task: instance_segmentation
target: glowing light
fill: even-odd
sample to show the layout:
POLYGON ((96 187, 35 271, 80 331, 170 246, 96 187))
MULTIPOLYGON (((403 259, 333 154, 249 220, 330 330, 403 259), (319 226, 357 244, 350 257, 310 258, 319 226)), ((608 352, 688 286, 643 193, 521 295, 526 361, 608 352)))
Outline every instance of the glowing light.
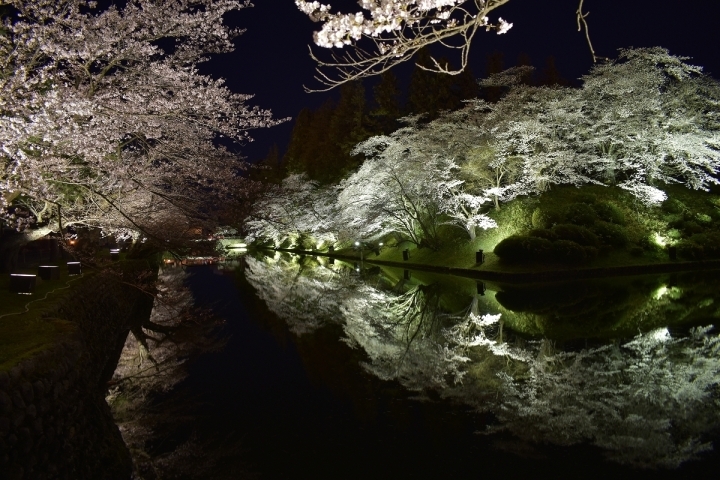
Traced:
POLYGON ((671 336, 668 329, 666 328, 661 328, 650 333, 650 337, 654 340, 663 342, 671 339, 671 336))
POLYGON ((667 294, 668 290, 667 286, 663 285, 655 292, 653 296, 657 300, 661 299, 663 296, 667 294))
POLYGON ((656 244, 662 247, 665 247, 668 243, 668 239, 658 233, 654 233, 652 239, 656 244))
POLYGON ((359 246, 360 244, 359 240, 358 242, 357 240, 355 243, 355 246, 359 246))

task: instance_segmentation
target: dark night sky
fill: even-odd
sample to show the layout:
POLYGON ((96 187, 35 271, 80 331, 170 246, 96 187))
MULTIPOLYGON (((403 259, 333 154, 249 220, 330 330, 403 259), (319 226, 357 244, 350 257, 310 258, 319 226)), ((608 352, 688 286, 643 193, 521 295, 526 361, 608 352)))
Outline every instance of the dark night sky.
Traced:
MULTIPOLYGON (((312 32, 320 27, 295 8, 293 0, 254 0, 255 6, 232 14, 227 21, 248 30, 236 40, 237 51, 213 59, 204 69, 208 73, 225 78, 229 87, 239 93, 252 93, 256 95, 249 103, 273 110, 275 117, 295 117, 302 107, 316 107, 336 92, 307 94, 302 85, 317 86, 313 81, 314 64, 308 56, 307 45, 312 42, 312 32)), ((703 66, 707 72, 720 80, 720 6, 714 1, 673 2, 660 0, 585 0, 585 10, 590 12, 588 19, 592 41, 598 56, 615 57, 618 48, 663 46, 673 54, 692 57, 690 63, 703 66)), ((513 0, 492 13, 491 20, 501 16, 515 25, 506 35, 480 32, 475 36, 470 65, 474 74, 479 77, 484 75, 487 55, 496 51, 503 52, 506 68, 513 66, 520 52, 528 54, 536 67, 542 67, 547 56, 555 56, 557 67, 565 78, 573 80, 588 72, 591 66, 591 58, 583 34, 577 32, 575 16, 578 0, 513 0)), ((250 132, 256 140, 243 148, 242 153, 252 161, 262 158, 273 143, 277 143, 283 153, 292 128, 292 121, 277 127, 250 132)), ((361 9, 353 0, 324 0, 335 7, 333 11, 354 12, 361 9)), ((396 72, 400 78, 408 78, 409 62, 396 72)), ((366 81, 366 88, 373 84, 373 79, 366 81)))

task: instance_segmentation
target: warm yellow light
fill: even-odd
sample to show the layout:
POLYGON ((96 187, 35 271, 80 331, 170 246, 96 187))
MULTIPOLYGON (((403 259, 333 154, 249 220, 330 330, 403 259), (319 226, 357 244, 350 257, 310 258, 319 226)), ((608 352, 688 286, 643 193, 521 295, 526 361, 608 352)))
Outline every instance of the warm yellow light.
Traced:
POLYGON ((663 296, 667 294, 668 290, 667 286, 664 285, 659 288, 655 292, 653 296, 657 300, 661 299, 663 296))
POLYGON ((658 233, 654 233, 652 238, 654 242, 655 243, 659 246, 664 247, 668 244, 668 238, 667 238, 663 236, 658 233))

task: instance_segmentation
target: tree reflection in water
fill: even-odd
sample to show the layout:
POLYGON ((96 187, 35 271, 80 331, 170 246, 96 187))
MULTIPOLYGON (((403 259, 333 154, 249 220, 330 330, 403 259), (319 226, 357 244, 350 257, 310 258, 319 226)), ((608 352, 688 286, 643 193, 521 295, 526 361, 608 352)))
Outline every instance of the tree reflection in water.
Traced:
MULTIPOLYGON (((575 286, 586 291, 563 318, 543 294, 528 294, 519 314, 508 308, 523 295, 497 294, 506 306, 488 297, 467 296, 466 308, 453 313, 454 302, 445 300, 454 292, 441 281, 426 284, 393 279, 392 274, 361 276, 348 268, 324 266, 277 255, 274 259, 247 259, 246 276, 268 307, 285 320, 296 334, 308 333, 332 322, 342 326, 346 343, 367 353, 366 370, 385 380, 397 380, 423 397, 430 392, 492 414, 497 420, 484 434, 509 431, 521 440, 565 446, 589 442, 606 450, 609 459, 632 466, 673 468, 713 447, 710 441, 720 425, 720 337, 707 320, 719 316, 706 289, 691 290, 637 281, 635 291, 609 290, 615 297, 602 297, 596 287, 575 286), (536 326, 557 321, 585 322, 593 336, 599 332, 597 319, 611 331, 627 331, 627 326, 652 328, 630 338, 608 338, 602 343, 575 349, 567 335, 559 343, 544 337, 519 334, 506 327, 516 325, 522 319, 532 318, 536 326), (676 322, 694 318, 707 326, 683 327, 685 334, 671 334, 667 326, 675 316, 676 322), (511 320, 503 330, 503 316, 511 320), (494 305, 495 311, 480 312, 494 305)), ((571 331, 582 338, 582 328, 573 325, 571 331)))

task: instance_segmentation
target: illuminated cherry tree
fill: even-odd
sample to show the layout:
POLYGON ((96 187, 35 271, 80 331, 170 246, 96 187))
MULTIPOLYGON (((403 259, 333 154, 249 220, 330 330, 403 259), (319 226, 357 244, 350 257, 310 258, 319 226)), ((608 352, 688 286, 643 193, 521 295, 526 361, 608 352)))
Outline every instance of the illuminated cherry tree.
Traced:
POLYGON ((513 25, 500 17, 490 20, 489 14, 510 0, 363 0, 357 1, 364 11, 348 14, 330 12, 331 6, 315 1, 296 0, 296 5, 314 21, 323 23, 322 27, 314 36, 315 43, 322 48, 344 48, 346 53, 333 55, 330 61, 322 61, 311 52, 312 57, 319 64, 316 79, 328 89, 355 79, 379 74, 402 62, 409 60, 418 50, 430 44, 438 43, 452 50, 459 50, 461 67, 457 72, 433 59, 434 64, 426 69, 451 74, 459 73, 466 67, 472 39, 479 30, 494 31, 499 34, 506 33, 513 25), (360 44, 361 39, 368 44, 360 44))
MULTIPOLYGON (((485 190, 485 194, 509 200, 517 196, 542 192, 553 185, 566 184, 580 186, 589 183, 618 186, 629 190, 645 205, 657 205, 667 198, 661 188, 661 183, 679 183, 693 189, 707 190, 709 186, 718 183, 717 175, 720 170, 720 132, 715 112, 720 96, 719 82, 701 74, 701 68, 686 64, 684 58, 671 55, 662 48, 623 50, 617 61, 597 66, 585 77, 581 88, 535 87, 516 83, 519 73, 513 69, 484 81, 484 85, 501 85, 509 89, 508 93, 496 104, 476 100, 473 108, 478 112, 471 118, 485 136, 477 135, 475 145, 468 144, 464 173, 470 179, 487 176, 485 166, 496 167, 499 180, 511 167, 511 181, 485 190), (478 174, 468 167, 474 163, 480 168, 478 174)), ((468 121, 456 122, 458 135, 464 135, 462 125, 468 121)))
POLYGON ((99 227, 109 233, 135 231, 160 241, 167 222, 200 225, 214 208, 242 196, 247 184, 238 175, 243 163, 216 142, 221 137, 238 144, 249 140, 247 130, 276 124, 267 111, 246 105, 251 96, 231 93, 221 81, 199 74, 196 66, 211 54, 232 51, 232 39, 242 32, 223 25, 223 14, 249 6, 249 2, 232 0, 130 0, 121 6, 97 7, 96 2, 80 0, 12 0, 0 36, 2 56, 0 135, 1 144, 0 199, 2 210, 11 213, 4 219, 21 230, 33 225, 60 232, 69 226, 99 227))
POLYGON ((444 223, 453 223, 466 230, 472 239, 477 228, 487 229, 495 226, 495 222, 482 212, 482 205, 489 200, 484 196, 471 194, 463 189, 463 180, 457 178, 457 166, 451 152, 443 151, 442 146, 433 141, 433 125, 422 127, 412 124, 388 136, 374 137, 358 145, 355 150, 356 154, 364 154, 367 158, 358 171, 343 182, 338 202, 346 224, 357 229, 358 235, 369 238, 395 233, 420 246, 428 246, 435 249, 439 248, 438 227, 444 223))
POLYGON ((246 236, 247 241, 262 240, 270 240, 276 247, 287 241, 296 241, 300 235, 310 236, 319 244, 333 244, 337 239, 338 225, 336 221, 337 209, 336 201, 337 195, 337 186, 321 187, 315 182, 310 180, 306 174, 293 174, 284 179, 280 186, 272 185, 255 201, 252 212, 245 222, 246 236))

